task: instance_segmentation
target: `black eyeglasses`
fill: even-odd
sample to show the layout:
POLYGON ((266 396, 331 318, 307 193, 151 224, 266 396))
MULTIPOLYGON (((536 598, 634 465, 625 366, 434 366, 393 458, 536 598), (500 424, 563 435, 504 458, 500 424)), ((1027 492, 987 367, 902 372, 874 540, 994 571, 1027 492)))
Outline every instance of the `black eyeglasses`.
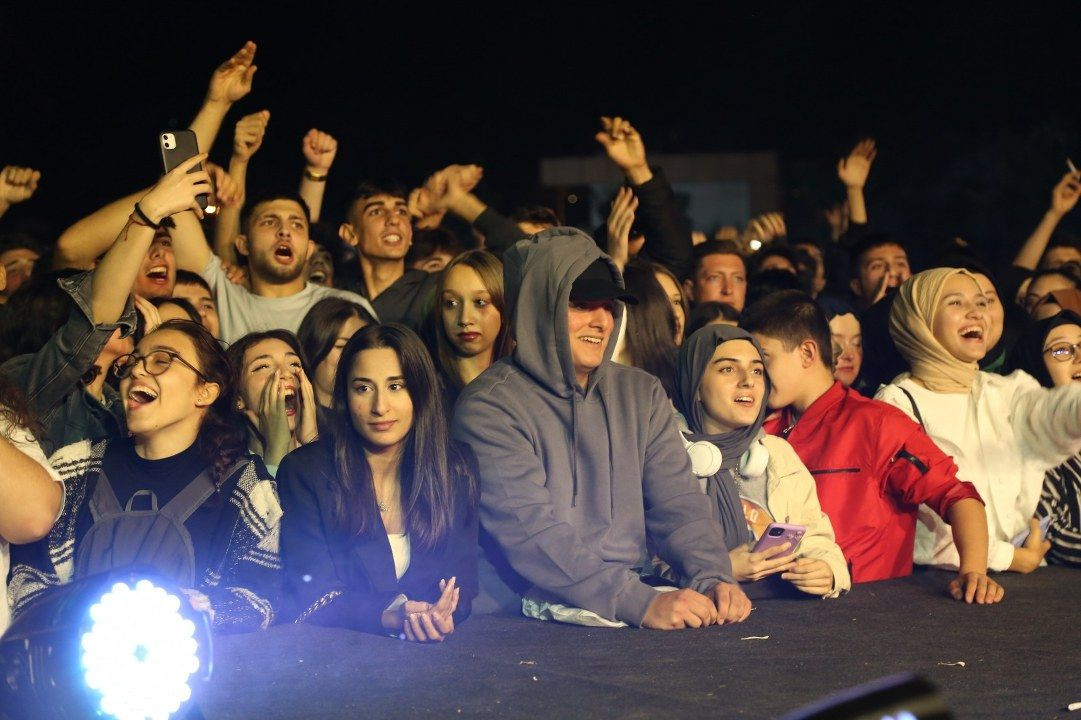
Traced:
POLYGON ((1081 343, 1058 343, 1044 350, 1044 354, 1050 354, 1053 359, 1060 362, 1068 362, 1074 359, 1077 354, 1078 348, 1081 348, 1081 343))
POLYGON ((152 376, 157 376, 166 372, 175 360, 193 371, 203 382, 210 382, 201 372, 177 353, 169 350, 155 350, 142 357, 132 352, 116 359, 113 364, 113 369, 117 378, 122 380, 130 376, 137 363, 141 362, 145 371, 152 376))

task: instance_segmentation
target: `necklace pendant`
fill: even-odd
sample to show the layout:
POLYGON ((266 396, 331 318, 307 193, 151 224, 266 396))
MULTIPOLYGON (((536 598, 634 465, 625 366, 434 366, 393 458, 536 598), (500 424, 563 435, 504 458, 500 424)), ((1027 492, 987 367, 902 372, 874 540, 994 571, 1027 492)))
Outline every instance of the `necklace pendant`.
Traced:
POLYGON ((389 507, 387 504, 381 503, 377 503, 378 508, 381 513, 385 513, 389 512, 389 507))

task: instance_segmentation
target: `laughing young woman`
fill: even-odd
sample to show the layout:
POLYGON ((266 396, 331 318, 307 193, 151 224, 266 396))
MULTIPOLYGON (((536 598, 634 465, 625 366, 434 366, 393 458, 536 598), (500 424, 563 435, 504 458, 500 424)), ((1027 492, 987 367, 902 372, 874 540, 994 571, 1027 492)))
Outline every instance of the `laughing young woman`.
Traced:
POLYGON ((366 327, 351 338, 342 353, 335 385, 332 419, 325 437, 288 455, 279 473, 285 516, 282 537, 286 583, 300 621, 394 635, 414 642, 442 641, 469 615, 477 588, 477 533, 475 464, 465 448, 450 441, 445 413, 432 361, 417 335, 400 324, 366 327))
POLYGON ((303 351, 296 336, 285 330, 272 330, 246 335, 229 348, 228 355, 235 377, 237 392, 236 406, 247 419, 248 450, 253 454, 261 456, 271 474, 276 475, 278 467, 285 455, 300 446, 315 440, 318 435, 318 406, 305 364, 303 351))
POLYGON ((132 353, 118 358, 114 366, 131 436, 91 444, 88 440, 61 449, 54 458, 67 488, 64 510, 48 538, 28 548, 12 570, 11 596, 16 614, 47 587, 121 566, 146 564, 183 587, 195 607, 210 613, 215 630, 250 630, 268 627, 273 618, 279 580, 278 540, 281 510, 273 483, 260 460, 247 455, 234 413, 234 384, 226 356, 202 324, 172 319, 145 336, 132 353), (151 527, 136 520, 137 527, 112 525, 115 514, 159 510, 151 527))
MULTIPOLYGON (((990 323, 987 300, 976 277, 964 269, 938 268, 915 275, 902 285, 891 311, 890 330, 899 351, 909 363, 912 372, 881 389, 876 398, 896 406, 918 422, 945 453, 952 455, 958 467, 958 477, 974 485, 985 503, 989 534, 989 570, 1029 572, 1038 567, 1049 547, 1036 532, 1018 549, 1010 541, 1029 528, 1043 487, 1044 474, 1081 450, 1081 383, 1047 389, 1023 370, 1004 377, 979 370, 979 363, 987 352, 990 323)), ((922 564, 957 568, 958 556, 949 525, 921 505, 914 560, 922 564)))

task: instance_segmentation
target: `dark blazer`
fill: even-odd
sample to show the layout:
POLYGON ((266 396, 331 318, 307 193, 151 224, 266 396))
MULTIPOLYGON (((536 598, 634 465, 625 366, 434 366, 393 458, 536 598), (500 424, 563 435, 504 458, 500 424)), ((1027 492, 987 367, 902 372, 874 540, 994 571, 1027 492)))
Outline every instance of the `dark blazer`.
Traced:
MULTIPOLYGON (((478 515, 468 493, 469 477, 461 477, 456 486, 456 510, 453 526, 439 547, 427 551, 412 543, 410 565, 400 580, 396 579, 392 553, 385 530, 352 538, 335 528, 332 486, 336 475, 330 443, 321 441, 300 447, 283 459, 276 477, 283 510, 281 549, 289 611, 283 619, 290 622, 312 607, 333 590, 342 593, 309 614, 305 622, 382 634, 386 632, 381 623, 382 612, 400 593, 412 600, 435 602, 440 597, 439 581, 454 576, 461 591, 454 619, 457 625, 470 615, 472 599, 477 595, 477 553, 478 515)), ((462 453, 464 466, 475 469, 475 460, 457 445, 453 450, 462 453)))

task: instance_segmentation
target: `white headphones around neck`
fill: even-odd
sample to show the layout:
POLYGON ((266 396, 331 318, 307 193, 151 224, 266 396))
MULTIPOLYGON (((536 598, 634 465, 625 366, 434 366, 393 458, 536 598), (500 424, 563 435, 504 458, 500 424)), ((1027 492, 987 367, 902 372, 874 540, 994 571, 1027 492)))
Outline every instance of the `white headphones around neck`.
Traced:
POLYGON ((681 438, 690 458, 692 465, 692 470, 698 478, 707 478, 716 474, 722 468, 723 456, 720 450, 715 444, 705 441, 690 442, 681 432, 681 438))

